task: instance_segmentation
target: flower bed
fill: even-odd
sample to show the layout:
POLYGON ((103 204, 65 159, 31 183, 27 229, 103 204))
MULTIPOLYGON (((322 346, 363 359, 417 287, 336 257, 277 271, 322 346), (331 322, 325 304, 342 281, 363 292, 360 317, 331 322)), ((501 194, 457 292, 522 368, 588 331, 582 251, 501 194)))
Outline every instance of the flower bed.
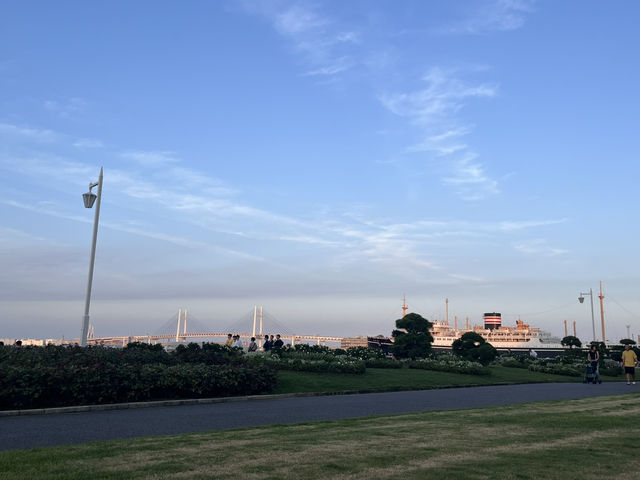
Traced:
POLYGON ((409 368, 431 370, 454 373, 477 375, 490 375, 490 370, 479 363, 453 358, 446 358, 446 356, 439 356, 439 357, 428 359, 416 360, 407 362, 409 368))
POLYGON ((303 353, 281 357, 276 353, 263 354, 253 355, 250 359, 251 363, 266 365, 277 369, 286 370, 311 372, 322 373, 333 373, 364 374, 366 370, 364 361, 351 358, 344 355, 340 356, 303 353))

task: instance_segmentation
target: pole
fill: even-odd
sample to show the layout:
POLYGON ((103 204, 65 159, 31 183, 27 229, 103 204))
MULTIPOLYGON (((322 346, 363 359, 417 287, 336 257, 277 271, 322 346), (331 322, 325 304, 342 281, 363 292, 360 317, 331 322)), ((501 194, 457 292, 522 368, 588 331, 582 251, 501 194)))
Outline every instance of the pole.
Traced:
POLYGON ((81 342, 82 347, 86 346, 87 340, 89 320, 90 301, 92 285, 97 239, 99 217, 100 209, 103 180, 103 169, 101 166, 98 183, 98 190, 96 202, 96 207, 94 219, 92 243, 87 288, 83 320, 81 342))
POLYGON ((568 336, 567 320, 564 320, 564 327, 565 337, 568 336))
POLYGON ((260 315, 259 328, 259 332, 261 337, 259 341, 260 345, 258 346, 262 347, 263 337, 262 339, 263 331, 263 306, 261 306, 260 309, 260 315))
POLYGON ((252 336, 255 337, 256 328, 257 312, 257 306, 254 306, 253 326, 252 329, 252 336))
POLYGON ((577 332, 576 325, 576 321, 573 321, 573 329, 574 337, 578 338, 577 337, 577 332))
POLYGON ((181 319, 181 309, 179 309, 177 321, 177 325, 175 341, 178 342, 179 340, 180 327, 181 319))
POLYGON ((594 312, 593 305, 593 297, 592 290, 590 287, 590 294, 589 292, 590 297, 591 309, 592 325, 593 335, 593 341, 596 341, 595 328, 594 312))
POLYGON ((447 297, 446 299, 446 323, 448 326, 449 322, 449 302, 447 297))
POLYGON ((601 319, 602 333, 602 342, 606 344, 605 328, 604 311, 603 303, 604 297, 602 290, 602 281, 600 281, 600 293, 599 297, 600 301, 601 319))
POLYGON ((187 325, 188 314, 188 310, 186 309, 185 308, 184 315, 184 320, 183 333, 185 337, 185 341, 186 341, 187 325))

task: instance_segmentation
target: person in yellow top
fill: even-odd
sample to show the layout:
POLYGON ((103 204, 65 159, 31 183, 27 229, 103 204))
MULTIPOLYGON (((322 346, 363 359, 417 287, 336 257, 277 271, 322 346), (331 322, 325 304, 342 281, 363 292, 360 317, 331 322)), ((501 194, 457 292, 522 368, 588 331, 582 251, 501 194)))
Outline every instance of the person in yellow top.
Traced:
POLYGON ((225 343, 225 346, 227 346, 231 347, 233 342, 234 341, 231 332, 230 334, 229 332, 228 337, 225 343))
POLYGON ((625 372, 628 386, 632 382, 635 386, 635 367, 638 363, 638 358, 635 352, 631 348, 629 344, 625 345, 625 349, 622 353, 622 359, 623 365, 625 372))

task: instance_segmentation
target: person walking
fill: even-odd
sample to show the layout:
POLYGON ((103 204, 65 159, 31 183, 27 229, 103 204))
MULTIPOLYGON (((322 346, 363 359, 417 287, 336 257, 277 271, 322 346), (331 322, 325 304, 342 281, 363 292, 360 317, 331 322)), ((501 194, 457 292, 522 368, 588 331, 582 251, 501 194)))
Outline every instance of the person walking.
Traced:
POLYGON ((634 384, 634 386, 636 382, 635 377, 635 368, 638 363, 638 358, 634 350, 632 350, 630 345, 626 343, 625 349, 622 353, 622 360, 627 382, 627 385, 634 384))
POLYGON ((599 373, 599 364, 600 356, 598 351, 596 345, 591 345, 590 351, 588 352, 587 357, 588 361, 591 366, 594 377, 593 376, 594 383, 601 383, 599 373))
POLYGON ((284 343, 281 339, 280 336, 280 334, 278 334, 277 333, 275 342, 273 344, 273 348, 279 348, 283 347, 284 343))
POLYGON ((231 333, 229 333, 228 336, 227 340, 225 342, 225 346, 227 346, 231 347, 233 343, 234 340, 231 333))
POLYGON ((251 337, 251 339, 248 348, 248 352, 256 352, 258 348, 258 346, 256 342, 254 341, 256 340, 255 337, 251 337))

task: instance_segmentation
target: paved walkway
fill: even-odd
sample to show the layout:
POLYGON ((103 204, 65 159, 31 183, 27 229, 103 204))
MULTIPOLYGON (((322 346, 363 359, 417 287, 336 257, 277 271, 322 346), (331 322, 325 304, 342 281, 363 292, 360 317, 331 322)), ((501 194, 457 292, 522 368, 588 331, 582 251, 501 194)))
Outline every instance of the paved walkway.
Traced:
POLYGON ((19 449, 155 435, 178 434, 252 426, 352 418, 373 415, 497 406, 536 401, 570 399, 635 392, 640 394, 640 385, 627 386, 623 383, 605 383, 598 385, 575 383, 551 383, 412 391, 348 395, 283 398, 271 398, 223 403, 166 407, 7 417, 0 417, 0 450, 19 449))

